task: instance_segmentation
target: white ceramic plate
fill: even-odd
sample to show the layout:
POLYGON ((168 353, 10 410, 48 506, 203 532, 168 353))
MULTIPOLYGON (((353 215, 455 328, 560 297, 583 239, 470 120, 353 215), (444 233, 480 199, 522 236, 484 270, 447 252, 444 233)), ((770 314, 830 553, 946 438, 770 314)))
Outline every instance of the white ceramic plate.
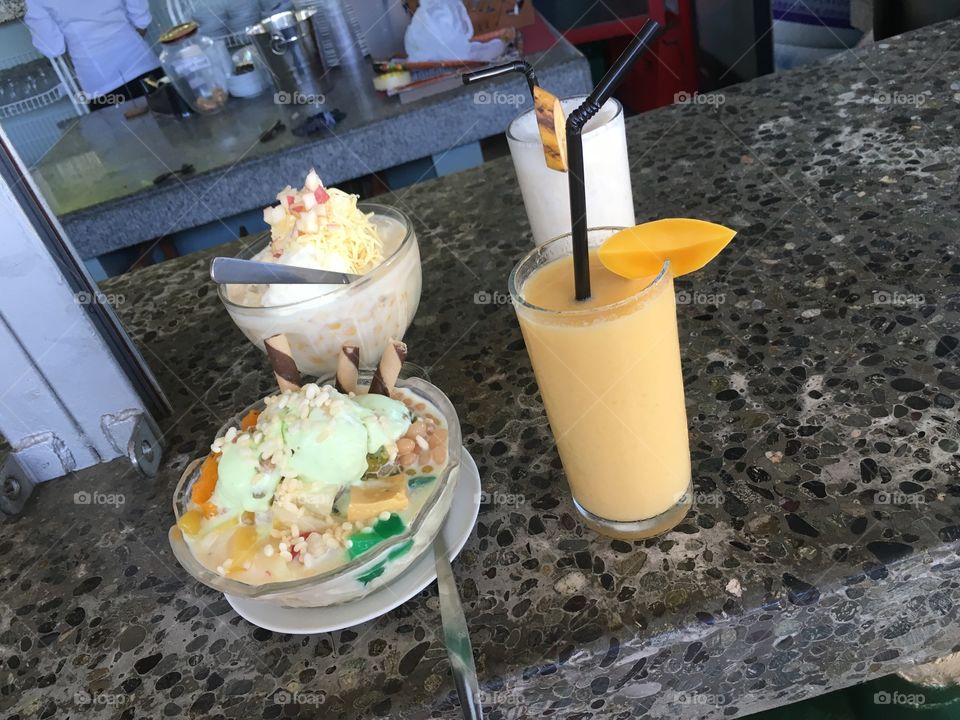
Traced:
MULTIPOLYGON (((313 608, 286 608, 260 601, 225 595, 226 600, 239 615, 254 625, 275 632, 298 635, 328 632, 354 626, 385 614, 413 597, 436 579, 436 569, 432 550, 428 549, 415 563, 389 584, 360 599, 337 606, 313 608)), ((467 450, 463 448, 458 480, 450 510, 442 530, 452 560, 457 556, 471 534, 477 518, 481 494, 481 484, 478 468, 467 450)))

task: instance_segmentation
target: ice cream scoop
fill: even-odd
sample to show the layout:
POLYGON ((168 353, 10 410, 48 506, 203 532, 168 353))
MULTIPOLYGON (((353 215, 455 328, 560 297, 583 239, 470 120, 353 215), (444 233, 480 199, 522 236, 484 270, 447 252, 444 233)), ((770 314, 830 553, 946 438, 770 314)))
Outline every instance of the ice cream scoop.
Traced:
POLYGON ((411 413, 404 403, 382 396, 349 397, 328 386, 305 385, 302 392, 289 392, 269 398, 254 427, 245 432, 227 434, 218 442, 222 450, 219 468, 219 478, 212 499, 214 506, 229 513, 260 512, 268 509, 281 478, 296 478, 306 486, 328 486, 333 492, 320 494, 329 496, 331 502, 337 491, 360 481, 369 470, 368 456, 383 453, 389 461, 397 456, 397 442, 410 427, 411 413))

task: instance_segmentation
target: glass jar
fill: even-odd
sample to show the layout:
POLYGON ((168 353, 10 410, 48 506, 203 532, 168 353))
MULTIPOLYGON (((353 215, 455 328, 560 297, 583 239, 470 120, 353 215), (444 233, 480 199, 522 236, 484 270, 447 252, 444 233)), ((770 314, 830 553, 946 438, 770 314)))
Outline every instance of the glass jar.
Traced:
POLYGON ((193 21, 172 27, 159 38, 163 48, 159 59, 164 70, 177 91, 196 112, 204 114, 216 114, 227 102, 227 71, 223 59, 223 52, 219 43, 197 32, 198 25, 193 21))

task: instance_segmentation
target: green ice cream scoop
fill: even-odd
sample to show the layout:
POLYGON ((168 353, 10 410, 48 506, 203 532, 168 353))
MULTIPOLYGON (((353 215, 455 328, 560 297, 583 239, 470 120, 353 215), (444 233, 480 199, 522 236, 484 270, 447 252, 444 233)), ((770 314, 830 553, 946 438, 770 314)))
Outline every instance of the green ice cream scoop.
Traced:
POLYGON ((246 512, 261 512, 269 509, 274 494, 281 477, 279 472, 274 471, 265 473, 261 471, 258 451, 248 444, 226 443, 223 449, 218 467, 218 479, 211 501, 219 508, 225 508, 235 513, 246 512))
POLYGON ((404 403, 379 394, 367 394, 354 397, 354 402, 371 413, 364 421, 368 434, 368 453, 375 453, 381 448, 394 443, 405 434, 411 423, 411 413, 404 403))
POLYGON ((343 486, 360 479, 367 468, 366 458, 368 443, 368 434, 363 421, 352 407, 332 416, 328 415, 320 409, 314 409, 306 420, 290 420, 286 425, 284 436, 287 446, 293 451, 284 474, 298 477, 304 482, 343 486))
POLYGON ((235 512, 268 510, 281 478, 296 477, 303 482, 338 487, 349 486, 361 480, 368 469, 367 455, 386 448, 395 454, 395 442, 406 433, 411 421, 411 413, 402 402, 378 395, 367 395, 350 398, 331 387, 319 388, 315 385, 306 385, 297 392, 269 398, 255 428, 236 436, 236 442, 224 441, 217 484, 212 500, 217 506, 235 512))

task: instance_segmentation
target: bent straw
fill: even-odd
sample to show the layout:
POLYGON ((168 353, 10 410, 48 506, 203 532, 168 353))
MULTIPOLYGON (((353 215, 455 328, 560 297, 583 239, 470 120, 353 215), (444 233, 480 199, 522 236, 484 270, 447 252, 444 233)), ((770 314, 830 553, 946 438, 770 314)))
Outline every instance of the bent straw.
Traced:
POLYGON ((572 236, 572 249, 576 300, 588 300, 591 294, 589 264, 589 249, 587 227, 582 131, 587 122, 597 113, 624 79, 627 73, 663 28, 658 22, 649 19, 623 53, 583 103, 567 117, 566 127, 572 236))
POLYGON ((567 152, 565 132, 565 118, 562 105, 557 97, 540 87, 534 68, 527 61, 515 61, 504 64, 466 73, 462 77, 464 84, 469 85, 476 82, 512 73, 521 73, 526 77, 533 101, 535 115, 546 164, 549 168, 562 172, 567 170, 567 152))
POLYGON ((463 82, 466 86, 479 81, 517 72, 525 75, 532 96, 534 92, 534 88, 540 86, 534 69, 527 61, 515 61, 513 62, 469 72, 462 75, 463 82))

